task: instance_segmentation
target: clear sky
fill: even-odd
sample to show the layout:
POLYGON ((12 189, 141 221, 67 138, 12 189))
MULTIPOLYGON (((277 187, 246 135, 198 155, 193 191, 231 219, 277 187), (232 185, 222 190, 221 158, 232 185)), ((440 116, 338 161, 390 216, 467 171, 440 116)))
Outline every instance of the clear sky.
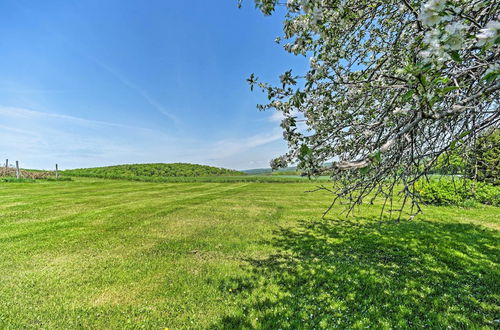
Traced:
POLYGON ((167 162, 188 162, 240 169, 267 167, 270 159, 286 151, 276 114, 258 111, 254 105, 265 100, 265 95, 257 91, 251 92, 245 80, 253 71, 264 80, 275 82, 279 74, 290 68, 303 67, 307 61, 288 54, 273 40, 282 33, 282 16, 264 17, 254 6, 252 0, 246 0, 242 9, 237 9, 236 0, 194 0, 184 1, 162 0, 68 0, 54 1, 1 0, 0 8, 0 159, 19 160, 25 168, 52 168, 57 161, 62 169, 130 163, 167 162))

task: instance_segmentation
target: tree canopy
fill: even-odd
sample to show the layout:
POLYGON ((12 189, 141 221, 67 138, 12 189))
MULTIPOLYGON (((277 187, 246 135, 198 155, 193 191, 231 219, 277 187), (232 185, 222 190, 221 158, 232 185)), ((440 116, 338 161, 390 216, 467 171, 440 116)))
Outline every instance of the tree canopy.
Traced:
POLYGON ((276 86, 259 80, 253 74, 248 80, 252 87, 257 86, 267 93, 269 104, 259 105, 260 110, 274 109, 282 113, 284 118, 281 124, 290 151, 270 162, 273 168, 283 167, 296 162, 302 170, 311 175, 328 172, 339 184, 333 188, 321 187, 334 193, 336 198, 347 199, 351 210, 368 196, 383 195, 391 205, 394 195, 401 195, 399 218, 405 205, 411 206, 411 216, 420 212, 419 199, 413 184, 428 173, 439 156, 451 148, 472 143, 480 132, 499 123, 500 59, 500 3, 496 0, 355 0, 290 0, 285 3, 274 0, 255 0, 256 5, 265 15, 271 15, 280 6, 285 9, 284 35, 276 39, 288 52, 307 57, 310 63, 308 72, 298 73, 287 71, 280 76, 280 84, 276 86), (325 168, 324 163, 332 161, 332 165, 325 168))

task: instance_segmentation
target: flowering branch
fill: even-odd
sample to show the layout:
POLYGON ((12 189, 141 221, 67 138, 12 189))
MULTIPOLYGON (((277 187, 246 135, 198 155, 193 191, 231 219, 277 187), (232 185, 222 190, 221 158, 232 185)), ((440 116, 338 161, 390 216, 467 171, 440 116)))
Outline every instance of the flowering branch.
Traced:
POLYGON ((258 107, 262 110, 275 109, 283 114, 282 128, 290 151, 270 162, 273 167, 283 167, 295 162, 306 175, 318 175, 328 172, 336 182, 335 199, 348 199, 350 207, 360 203, 368 196, 381 195, 391 200, 397 194, 396 187, 405 187, 400 192, 404 203, 409 202, 414 211, 419 212, 418 196, 413 187, 414 182, 426 174, 439 155, 450 149, 452 145, 469 143, 482 130, 499 124, 500 70, 500 2, 493 0, 379 0, 375 2, 370 0, 288 0, 285 4, 274 0, 256 0, 257 6, 266 14, 271 14, 279 4, 287 8, 283 37, 277 39, 288 52, 309 57, 310 69, 300 76, 288 71, 280 77, 281 85, 275 86, 260 82, 253 74, 248 83, 261 88, 268 96, 270 103, 258 107), (324 167, 332 161, 332 166, 324 167))

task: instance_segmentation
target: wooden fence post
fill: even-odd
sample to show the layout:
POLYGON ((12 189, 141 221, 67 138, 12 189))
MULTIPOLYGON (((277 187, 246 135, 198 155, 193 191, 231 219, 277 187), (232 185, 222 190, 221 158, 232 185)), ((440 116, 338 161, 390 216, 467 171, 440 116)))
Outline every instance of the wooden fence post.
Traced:
POLYGON ((16 178, 19 179, 20 177, 19 162, 20 161, 16 161, 16 178))
POLYGON ((56 179, 58 179, 58 175, 59 177, 58 172, 58 164, 56 164, 55 167, 55 171, 56 179))

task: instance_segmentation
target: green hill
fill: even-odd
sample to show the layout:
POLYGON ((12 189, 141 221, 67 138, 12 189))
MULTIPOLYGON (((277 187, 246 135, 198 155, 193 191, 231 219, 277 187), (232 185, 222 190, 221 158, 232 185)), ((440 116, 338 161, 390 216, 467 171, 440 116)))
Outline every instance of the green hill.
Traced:
POLYGON ((100 178, 112 178, 127 179, 146 178, 181 177, 200 177, 223 176, 240 176, 246 174, 235 170, 209 166, 185 163, 172 163, 168 164, 162 163, 156 163, 154 164, 138 164, 122 165, 103 167, 90 168, 67 170, 63 171, 63 174, 70 176, 95 177, 100 178))

